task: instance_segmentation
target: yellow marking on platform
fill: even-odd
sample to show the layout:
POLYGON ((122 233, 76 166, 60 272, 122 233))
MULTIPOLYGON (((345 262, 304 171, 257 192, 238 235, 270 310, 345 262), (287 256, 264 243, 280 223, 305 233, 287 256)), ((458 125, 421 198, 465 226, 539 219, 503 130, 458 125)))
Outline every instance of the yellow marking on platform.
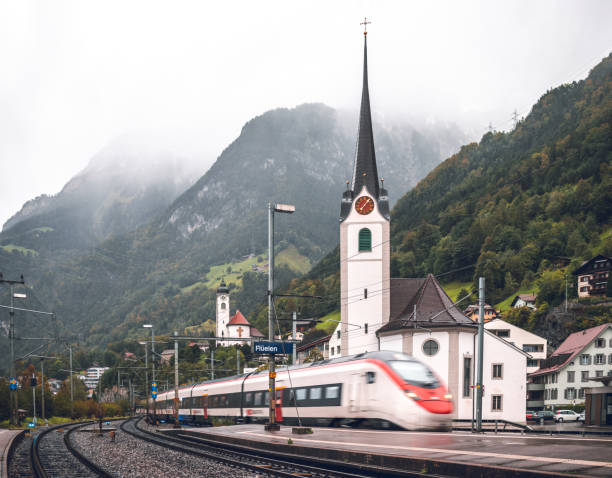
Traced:
MULTIPOLYGON (((293 442, 317 443, 321 444, 345 446, 354 446, 371 448, 392 449, 420 452, 436 453, 485 457, 502 458, 516 460, 520 460, 535 461, 551 463, 563 463, 576 465, 593 466, 600 466, 612 469, 612 462, 604 462, 564 458, 542 457, 521 455, 472 451, 434 448, 414 447, 391 445, 378 445, 370 443, 367 444, 354 442, 340 442, 325 440, 301 439, 293 438, 293 442)), ((260 436, 267 436, 260 433, 244 431, 239 433, 260 436)))
POLYGON ((254 466, 258 467, 270 467, 273 465, 265 464, 258 464, 254 466))

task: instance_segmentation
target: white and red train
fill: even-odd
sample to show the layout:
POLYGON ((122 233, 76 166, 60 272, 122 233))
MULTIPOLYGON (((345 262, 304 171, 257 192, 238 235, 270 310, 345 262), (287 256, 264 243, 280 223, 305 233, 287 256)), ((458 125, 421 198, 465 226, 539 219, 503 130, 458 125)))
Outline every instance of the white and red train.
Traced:
MULTIPOLYGON (((380 351, 277 369, 276 383, 277 391, 276 419, 282 425, 298 425, 298 414, 304 426, 338 426, 342 425, 408 429, 451 429, 452 397, 440 380, 428 366, 410 356, 401 353, 380 351)), ((239 421, 265 421, 269 415, 269 379, 267 371, 227 377, 179 388, 179 420, 184 423, 202 424, 209 423, 211 418, 233 418, 239 421)), ((173 416, 174 390, 158 394, 156 401, 157 416, 171 420, 173 416)))

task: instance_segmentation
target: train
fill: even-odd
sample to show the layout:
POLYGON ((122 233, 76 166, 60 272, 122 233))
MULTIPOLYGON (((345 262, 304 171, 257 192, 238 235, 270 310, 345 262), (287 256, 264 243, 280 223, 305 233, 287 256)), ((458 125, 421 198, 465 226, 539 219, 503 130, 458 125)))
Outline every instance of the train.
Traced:
MULTIPOLYGON (((276 373, 276 421, 282 425, 322 426, 333 427, 342 426, 387 429, 420 430, 447 430, 451 429, 453 406, 452 396, 440 379, 427 365, 406 354, 386 351, 379 351, 279 368, 276 373)), ((269 378, 267 370, 206 381, 179 388, 179 421, 183 424, 209 426, 215 418, 229 419, 237 423, 264 422, 269 419, 269 378)), ((173 389, 157 395, 155 408, 158 419, 173 420, 175 393, 173 389)))

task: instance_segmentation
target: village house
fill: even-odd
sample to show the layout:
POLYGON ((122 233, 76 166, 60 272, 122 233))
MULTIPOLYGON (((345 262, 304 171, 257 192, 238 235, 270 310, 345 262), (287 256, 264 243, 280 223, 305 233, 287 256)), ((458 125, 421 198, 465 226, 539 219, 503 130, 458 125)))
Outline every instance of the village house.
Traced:
POLYGON ((612 324, 608 323, 570 334, 566 339, 549 357, 543 361, 541 368, 529 375, 528 392, 528 407, 533 409, 552 408, 563 405, 585 404, 586 390, 597 385, 597 381, 593 381, 592 378, 600 378, 612 375, 612 324))
POLYGON ((515 308, 528 307, 536 311, 536 304, 537 294, 517 294, 514 298, 511 304, 511 307, 515 308))
POLYGON ((582 298, 586 297, 606 295, 608 281, 612 267, 612 258, 602 255, 598 255, 593 258, 585 262, 577 269, 572 273, 577 276, 578 297, 582 298))

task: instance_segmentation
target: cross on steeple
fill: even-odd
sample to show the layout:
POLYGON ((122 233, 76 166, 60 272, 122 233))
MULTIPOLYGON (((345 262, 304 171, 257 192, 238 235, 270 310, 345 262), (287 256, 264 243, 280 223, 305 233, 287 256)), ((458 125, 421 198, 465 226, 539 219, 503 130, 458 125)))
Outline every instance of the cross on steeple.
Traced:
POLYGON ((364 35, 367 35, 367 25, 372 23, 366 19, 368 18, 366 17, 364 17, 364 21, 360 23, 360 25, 364 25, 364 35))

